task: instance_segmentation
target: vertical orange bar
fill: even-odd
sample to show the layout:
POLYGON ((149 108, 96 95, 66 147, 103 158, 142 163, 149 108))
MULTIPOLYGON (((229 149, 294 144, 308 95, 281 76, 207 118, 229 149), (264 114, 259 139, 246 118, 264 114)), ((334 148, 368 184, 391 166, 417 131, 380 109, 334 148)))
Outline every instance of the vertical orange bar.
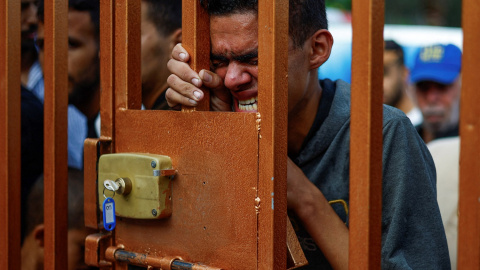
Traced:
POLYGON ((141 109, 141 79, 140 74, 141 70, 140 55, 141 57, 140 30, 140 25, 141 1, 115 0, 115 40, 115 91, 116 109, 141 109))
POLYGON ((5 0, 0 2, 0 121, 0 187, 3 193, 0 199, 0 215, 1 219, 0 228, 0 251, 2 255, 0 261, 0 269, 20 269, 20 188, 21 180, 20 175, 21 171, 20 166, 21 159, 20 154, 21 137, 20 122, 21 117, 20 104, 20 10, 20 1, 16 0, 5 0))
POLYGON ((114 54, 115 50, 114 33, 114 10, 115 0, 104 0, 100 2, 100 63, 101 67, 100 71, 101 83, 101 112, 100 110, 101 118, 101 137, 112 140, 114 133, 114 85, 115 81, 114 54))
MULTIPOLYGON (((190 67, 198 73, 201 69, 209 69, 210 57, 210 44, 209 21, 208 13, 201 7, 199 0, 184 0, 182 3, 182 45, 189 53, 191 57, 190 60, 190 67)), ((210 110, 209 100, 209 92, 204 90, 204 98, 197 107, 183 107, 182 111, 206 111, 210 110)))
POLYGON ((351 110, 350 161, 350 199, 349 262, 349 269, 380 269, 381 261, 381 223, 382 175, 382 132, 383 60, 383 42, 384 4, 383 0, 368 0, 362 1, 352 0, 353 23, 352 94, 351 110))
POLYGON ((44 156, 45 160, 44 171, 45 180, 44 205, 45 242, 44 261, 45 269, 67 269, 67 237, 68 215, 67 162, 67 108, 68 102, 67 67, 68 5, 68 1, 60 0, 45 1, 45 60, 44 65, 45 87, 44 116, 44 156))
POLYGON ((463 48, 462 69, 461 112, 460 128, 461 140, 459 204, 458 269, 480 269, 480 157, 480 108, 477 103, 480 101, 480 93, 478 90, 478 74, 477 67, 480 60, 480 52, 477 47, 480 42, 480 16, 480 3, 476 0, 464 0, 462 10, 464 38, 463 48))
POLYGON ((101 82, 101 104, 100 108, 101 120, 101 134, 100 139, 87 139, 84 144, 84 204, 85 226, 89 228, 98 229, 98 213, 97 186, 97 160, 99 154, 110 153, 113 147, 114 137, 115 118, 114 103, 114 85, 115 81, 114 54, 115 49, 114 34, 114 14, 115 0, 100 1, 100 63, 101 67, 100 72, 101 82))
POLYGON ((288 16, 289 2, 285 0, 263 0, 258 3, 259 67, 258 93, 259 135, 259 171, 258 196, 261 202, 261 208, 258 218, 258 269, 286 269, 286 223, 287 219, 286 180, 287 151, 288 91, 288 16))

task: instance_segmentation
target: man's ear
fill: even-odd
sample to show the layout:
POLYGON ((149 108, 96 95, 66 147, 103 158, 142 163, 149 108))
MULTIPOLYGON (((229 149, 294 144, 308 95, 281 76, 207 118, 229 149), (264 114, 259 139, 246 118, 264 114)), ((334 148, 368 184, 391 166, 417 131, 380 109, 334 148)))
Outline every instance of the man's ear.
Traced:
POLYGON ((330 32, 326 29, 322 29, 315 32, 310 38, 310 54, 309 59, 310 69, 314 69, 318 68, 327 61, 330 55, 333 44, 333 38, 330 32))
POLYGON ((44 247, 44 224, 40 224, 36 226, 33 231, 33 235, 36 242, 40 247, 44 247))
POLYGON ((173 49, 177 44, 182 42, 182 30, 183 29, 179 28, 173 32, 169 37, 171 42, 170 43, 171 50, 173 50, 173 49))

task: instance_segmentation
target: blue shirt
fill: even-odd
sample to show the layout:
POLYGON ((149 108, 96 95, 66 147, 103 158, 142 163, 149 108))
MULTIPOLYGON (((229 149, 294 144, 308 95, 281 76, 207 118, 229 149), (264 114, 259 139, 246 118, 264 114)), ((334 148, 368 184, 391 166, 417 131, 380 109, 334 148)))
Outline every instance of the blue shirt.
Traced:
MULTIPOLYGON (((83 169, 83 153, 84 141, 87 137, 87 119, 74 105, 69 105, 68 108, 68 166, 77 169, 83 169)), ((44 102, 44 81, 42 69, 38 61, 36 61, 32 66, 29 73, 27 88, 35 94, 42 103, 44 102)))

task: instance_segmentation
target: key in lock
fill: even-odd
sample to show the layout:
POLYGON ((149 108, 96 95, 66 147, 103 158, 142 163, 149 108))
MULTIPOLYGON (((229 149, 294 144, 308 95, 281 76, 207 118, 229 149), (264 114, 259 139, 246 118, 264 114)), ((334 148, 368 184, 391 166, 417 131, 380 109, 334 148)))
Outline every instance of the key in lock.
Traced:
MULTIPOLYGON (((104 195, 101 193, 106 193, 114 199, 116 208, 115 211, 116 216, 135 219, 159 219, 169 217, 172 212, 172 208, 171 204, 172 200, 171 181, 172 172, 174 172, 170 158, 166 156, 148 154, 126 153, 119 153, 115 154, 105 154, 100 157, 98 167, 98 183, 97 190, 100 203, 104 195)), ((103 208, 99 202, 99 209, 103 212, 103 208)))

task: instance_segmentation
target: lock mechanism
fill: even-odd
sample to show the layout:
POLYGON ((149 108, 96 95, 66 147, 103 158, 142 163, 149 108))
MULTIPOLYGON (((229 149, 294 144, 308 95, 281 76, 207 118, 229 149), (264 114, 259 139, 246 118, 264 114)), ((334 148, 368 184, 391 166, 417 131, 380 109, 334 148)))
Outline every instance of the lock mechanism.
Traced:
POLYGON ((129 153, 117 153, 115 154, 105 154, 100 157, 98 167, 98 186, 99 210, 103 211, 102 203, 105 195, 112 197, 115 202, 115 215, 119 217, 138 219, 159 219, 171 216, 172 211, 171 200, 172 202, 171 181, 176 172, 172 168, 172 164, 171 159, 167 156, 147 154, 129 153))

